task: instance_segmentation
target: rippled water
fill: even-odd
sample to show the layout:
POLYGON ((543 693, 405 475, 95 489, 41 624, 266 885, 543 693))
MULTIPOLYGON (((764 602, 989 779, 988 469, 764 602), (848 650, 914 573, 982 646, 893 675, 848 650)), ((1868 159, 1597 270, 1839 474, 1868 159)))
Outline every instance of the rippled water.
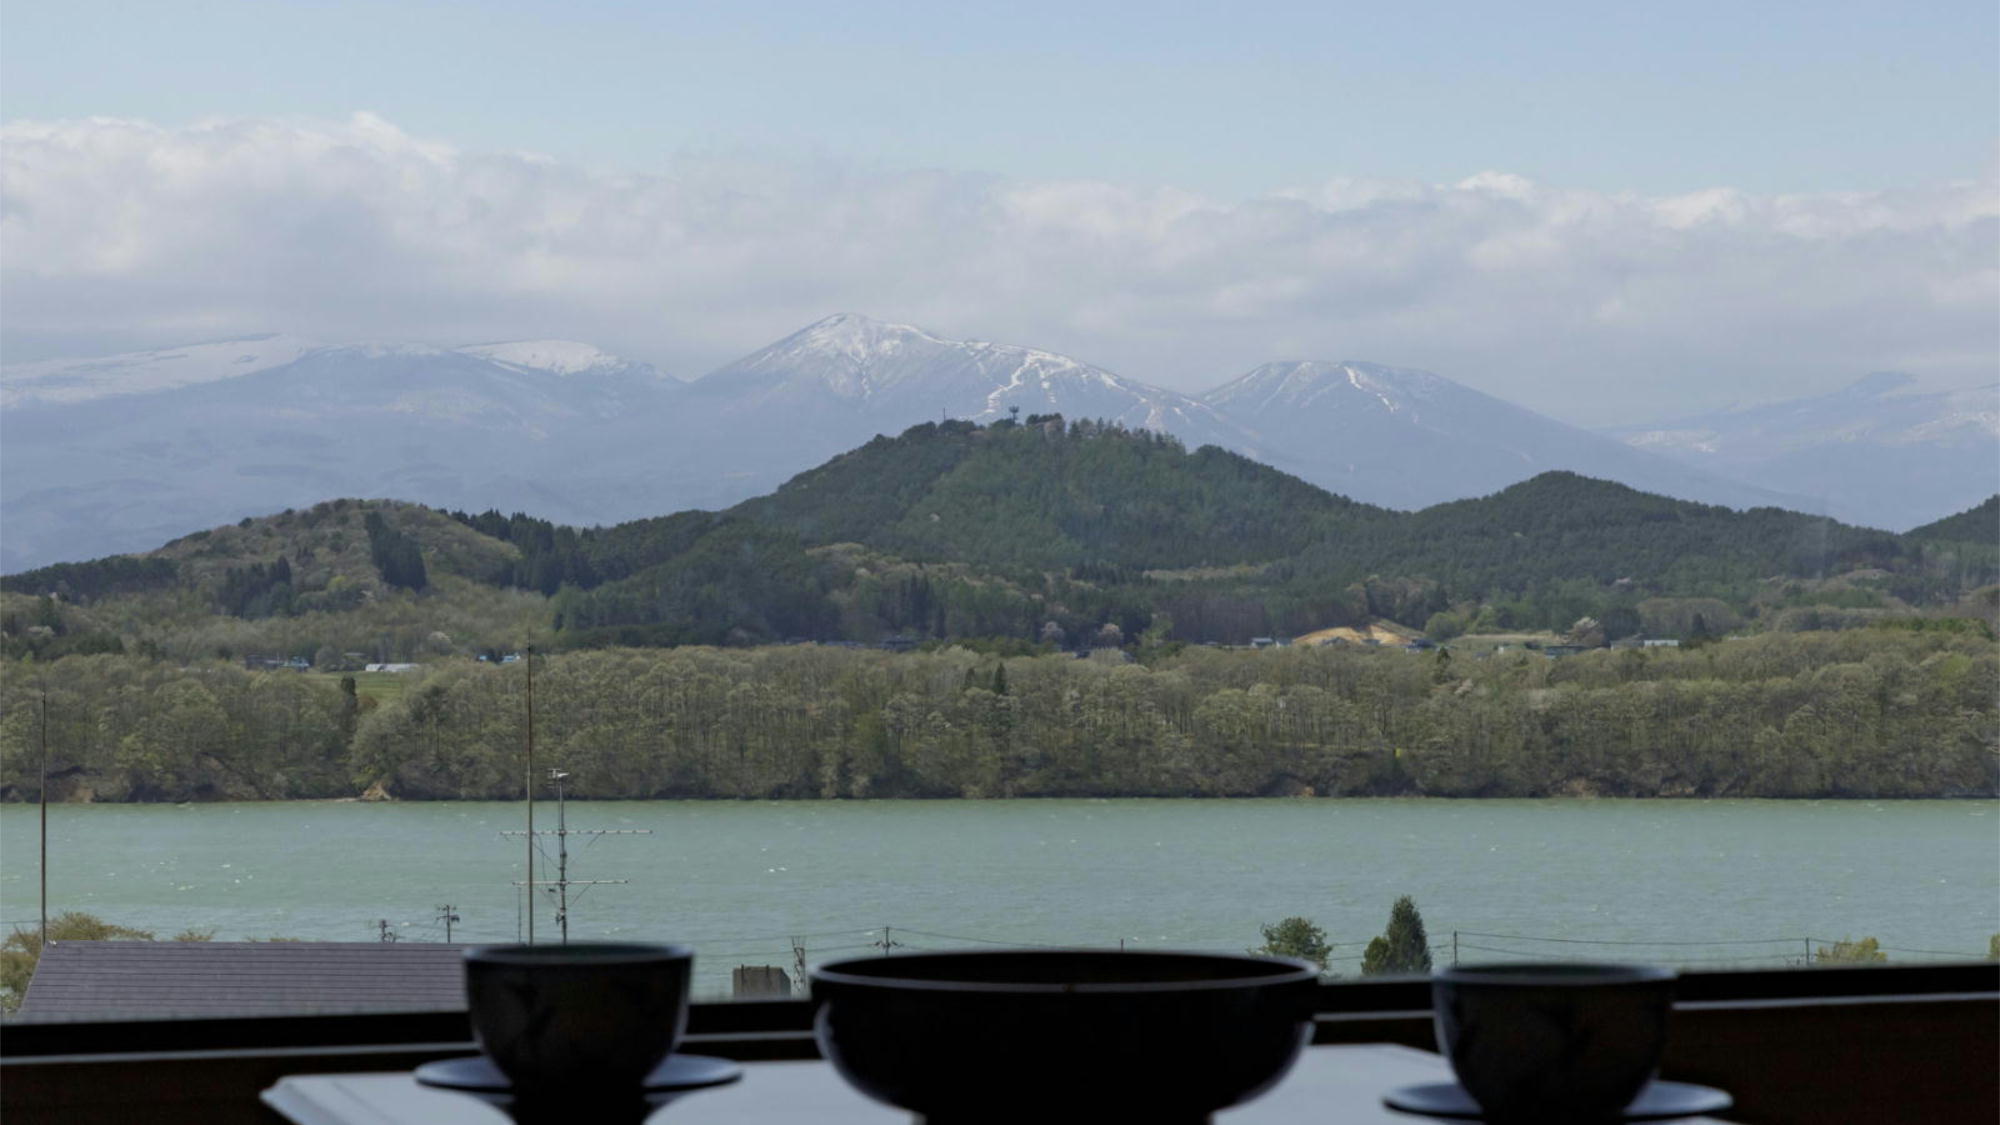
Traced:
MULTIPOLYGON (((1362 942, 1382 929, 1395 896, 1414 895, 1441 958, 1449 959, 1455 930, 1464 959, 1531 953, 1709 964, 1732 959, 1771 966, 1802 958, 1805 938, 1877 937, 1897 961, 1981 954, 2000 925, 2000 802, 1300 800, 1237 801, 588 802, 569 805, 571 828, 650 828, 652 835, 573 839, 572 878, 631 880, 582 890, 571 906, 571 937, 676 939, 695 943, 704 987, 722 990, 731 964, 791 964, 789 936, 803 935, 810 961, 869 951, 884 929, 907 949, 990 942, 1245 948, 1259 943, 1258 923, 1304 914, 1341 942, 1362 942), (1590 945, 1524 940, 1557 937, 1590 941, 1687 944, 1590 945)), ((524 845, 498 832, 522 827, 519 804, 287 802, 180 806, 56 806, 51 817, 51 910, 76 909, 163 933, 211 927, 217 936, 371 940, 383 918, 406 940, 440 940, 436 907, 456 905, 458 940, 515 940, 524 845)), ((36 816, 32 806, 0 809, 0 920, 31 924, 36 914, 36 816)), ((554 937, 552 910, 538 913, 538 939, 554 937)), ((538 804, 538 828, 554 827, 554 804, 538 804)))

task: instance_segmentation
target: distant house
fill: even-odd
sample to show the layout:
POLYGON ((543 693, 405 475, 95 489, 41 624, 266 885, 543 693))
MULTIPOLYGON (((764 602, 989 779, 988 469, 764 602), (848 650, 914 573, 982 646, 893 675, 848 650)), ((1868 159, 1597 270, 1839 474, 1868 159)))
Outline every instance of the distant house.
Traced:
POLYGON ((369 672, 403 673, 419 669, 421 665, 414 663, 370 663, 365 666, 364 671, 369 672))
POLYGON ((1679 639, 1669 638, 1648 638, 1641 641, 1644 648, 1679 648, 1681 643, 1679 639))
POLYGON ((464 1010, 463 944, 400 942, 220 942, 66 941, 53 943, 42 952, 17 1018, 42 1019, 205 1017, 321 1013, 451 1011, 464 1010))

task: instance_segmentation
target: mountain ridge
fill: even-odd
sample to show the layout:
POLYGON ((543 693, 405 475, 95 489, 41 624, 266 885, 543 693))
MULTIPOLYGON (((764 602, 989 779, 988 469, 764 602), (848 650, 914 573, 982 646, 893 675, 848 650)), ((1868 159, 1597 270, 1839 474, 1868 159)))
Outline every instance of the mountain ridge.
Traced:
POLYGON ((83 362, 0 371, 0 390, 18 404, 0 412, 0 502, 6 512, 0 566, 10 571, 44 562, 133 550, 186 531, 333 495, 419 495, 447 507, 533 509, 564 523, 608 525, 678 508, 722 508, 770 491, 797 473, 884 434, 939 416, 985 421, 1045 413, 1103 420, 1238 452, 1359 501, 1407 509, 1489 492, 1547 469, 1567 469, 1709 503, 1813 509, 1809 498, 1749 485, 1567 425, 1431 373, 1356 361, 1265 364, 1199 397, 1163 390, 1053 351, 985 341, 955 341, 925 330, 846 313, 825 318, 688 383, 578 341, 532 340, 439 348, 421 345, 322 345, 274 335, 83 362), (144 367, 145 401, 104 391, 144 367))
POLYGON ((1960 512, 2000 487, 2000 383, 1925 391, 1908 373, 1883 371, 1870 374, 1830 392, 1600 431, 1634 446, 1706 471, 1724 473, 1758 486, 1819 497, 1830 512, 1848 520, 1905 529, 1960 512))
POLYGON ((1492 628, 1563 630, 1589 616, 1611 635, 1683 629, 1696 611, 1717 629, 1766 613, 1812 612, 1823 593, 1841 613, 1909 614, 1914 605, 1948 606, 2000 573, 2000 546, 1938 545, 1773 508, 1737 513, 1562 472, 1545 473, 1491 495, 1406 513, 1358 504, 1240 455, 1143 431, 1037 415, 1028 421, 926 423, 865 445, 797 477, 773 493, 719 512, 686 511, 606 528, 578 529, 519 514, 446 512, 404 502, 336 500, 184 536, 146 555, 60 565, 0 579, 8 598, 60 596, 60 602, 9 602, 14 643, 50 657, 83 640, 31 639, 21 620, 79 613, 99 624, 71 632, 101 646, 143 642, 205 659, 215 645, 265 644, 292 653, 393 644, 392 660, 426 645, 468 652, 533 641, 570 646, 769 643, 797 639, 859 643, 990 638, 1021 646, 1102 636, 1232 644, 1384 619, 1441 633, 1479 619, 1492 628))

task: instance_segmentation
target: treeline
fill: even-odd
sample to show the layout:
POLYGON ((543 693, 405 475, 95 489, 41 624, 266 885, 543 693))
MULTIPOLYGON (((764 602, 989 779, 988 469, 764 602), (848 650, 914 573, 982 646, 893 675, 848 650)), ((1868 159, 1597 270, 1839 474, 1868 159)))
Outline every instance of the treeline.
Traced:
MULTIPOLYGON (((1023 423, 930 423, 874 440, 726 512, 686 512, 604 528, 570 529, 523 514, 440 512, 397 501, 339 500, 184 536, 149 556, 51 567, 0 582, 0 652, 39 659, 119 649, 178 660, 271 655, 402 661, 541 645, 568 648, 822 642, 1090 648, 1109 635, 1225 645, 1387 620, 1441 639, 1464 633, 1569 631, 1610 640, 1641 633, 1691 639, 1725 632, 1841 628, 1914 612, 1999 620, 2000 543, 1883 534, 1776 508, 1739 513, 1550 472, 1491 496, 1404 514, 1354 503, 1235 454, 1107 425, 1038 415, 1023 423)), ((1955 535, 1985 519, 1984 509, 1935 526, 1955 535)))
POLYGON ((349 747, 365 703, 348 685, 293 673, 254 673, 220 661, 181 667, 139 657, 109 654, 67 657, 44 665, 10 667, 0 686, 0 798, 29 800, 38 792, 41 697, 46 691, 51 797, 64 800, 170 801, 323 797, 352 794, 349 747))
POLYGON ((1804 594, 1843 610, 1945 605, 2000 577, 2000 549, 1903 537, 1775 508, 1742 512, 1651 495, 1569 473, 1548 473, 1493 495, 1405 514, 1357 504, 1251 460, 1210 447, 1190 452, 1166 436, 1049 416, 1024 424, 931 423, 875 440, 723 513, 689 513, 582 532, 496 511, 457 519, 522 551, 508 581, 556 595, 555 625, 567 645, 763 643, 791 638, 870 641, 886 636, 1038 638, 1049 622, 1072 636, 1115 623, 1128 634, 1158 621, 1180 641, 1236 643, 1383 618, 1425 630, 1436 616, 1489 629, 1560 630, 1591 616, 1614 638, 1640 630, 1640 604, 1658 598, 1711 598, 1735 621, 1798 604, 1804 594), (928 582, 931 601, 917 614, 879 588, 886 569, 900 588, 928 582), (1833 591, 1818 589, 1843 573, 1867 576, 1833 591))
POLYGON ((92 600, 103 597, 171 587, 179 579, 179 568, 173 560, 161 557, 124 555, 83 562, 63 563, 0 577, 0 591, 40 595, 55 594, 70 600, 92 600))
MULTIPOLYGON (((1109 649, 1086 661, 1064 655, 1002 659, 957 649, 902 655, 810 645, 749 649, 599 650, 541 658, 536 681, 538 759, 569 769, 577 796, 771 798, 1306 795, 1832 797, 1994 795, 2000 742, 1992 685, 2000 678, 1995 642, 1970 632, 1864 629, 1840 633, 1764 635, 1682 651, 1605 651, 1553 661, 1527 653, 1486 658, 1353 648, 1233 652, 1191 649, 1138 665, 1109 649)), ((126 656, 70 657, 37 670, 51 692, 51 746, 62 785, 114 801, 353 795, 376 784, 400 798, 518 798, 524 668, 445 663, 379 709, 327 681, 213 665, 180 670, 126 656)), ((11 798, 32 796, 36 680, 9 675, 0 725, 0 775, 11 798)))

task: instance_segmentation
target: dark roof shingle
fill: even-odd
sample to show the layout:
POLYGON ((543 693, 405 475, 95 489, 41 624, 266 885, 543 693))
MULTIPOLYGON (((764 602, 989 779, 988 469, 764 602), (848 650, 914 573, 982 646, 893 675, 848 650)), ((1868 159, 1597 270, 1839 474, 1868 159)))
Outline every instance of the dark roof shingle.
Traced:
POLYGON ((43 952, 19 1012, 27 1018, 188 1017, 358 1012, 464 1011, 463 943, 70 941, 53 943, 43 952))

